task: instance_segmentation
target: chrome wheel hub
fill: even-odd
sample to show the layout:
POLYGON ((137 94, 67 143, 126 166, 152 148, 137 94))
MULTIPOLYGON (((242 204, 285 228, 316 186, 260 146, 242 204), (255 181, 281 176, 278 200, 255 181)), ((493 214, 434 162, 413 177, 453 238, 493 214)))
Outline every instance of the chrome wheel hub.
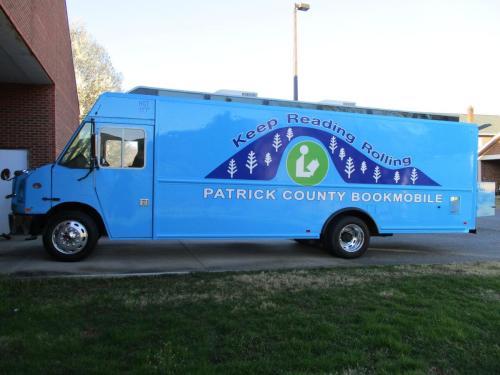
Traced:
POLYGON ((340 230, 339 241, 340 245, 344 251, 352 253, 352 252, 356 252, 360 250, 364 244, 365 240, 365 236, 363 230, 359 225, 355 224, 348 224, 340 230))
POLYGON ((55 248, 60 252, 64 254, 74 254, 83 250, 88 240, 88 233, 84 225, 77 221, 71 220, 67 220, 59 223, 54 229, 52 233, 52 242, 55 248))

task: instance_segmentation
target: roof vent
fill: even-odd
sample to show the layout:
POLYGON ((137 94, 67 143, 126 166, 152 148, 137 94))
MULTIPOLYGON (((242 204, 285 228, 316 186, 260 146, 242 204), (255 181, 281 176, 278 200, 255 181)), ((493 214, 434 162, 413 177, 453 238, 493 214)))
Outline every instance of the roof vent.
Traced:
POLYGON ((231 96, 240 97, 257 98, 258 94, 256 92, 252 92, 236 90, 229 90, 223 89, 221 90, 217 90, 217 91, 213 93, 217 95, 231 96))
POLYGON ((323 100, 319 102, 319 103, 327 105, 338 106, 351 107, 355 107, 356 105, 356 103, 355 102, 347 101, 329 100, 323 100))

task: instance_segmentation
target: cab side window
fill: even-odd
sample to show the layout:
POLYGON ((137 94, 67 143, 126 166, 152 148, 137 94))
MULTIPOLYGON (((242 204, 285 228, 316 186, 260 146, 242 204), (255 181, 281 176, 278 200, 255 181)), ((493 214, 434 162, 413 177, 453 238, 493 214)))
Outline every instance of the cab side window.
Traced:
POLYGON ((124 129, 123 152, 123 162, 122 167, 127 168, 144 168, 144 146, 145 136, 143 130, 135 129, 124 129))
POLYGON ((118 128, 102 128, 100 134, 100 148, 99 163, 101 167, 114 168, 144 168, 144 155, 145 135, 144 131, 140 129, 118 128))
POLYGON ((122 162, 122 137, 123 129, 107 128, 103 128, 100 134, 100 164, 102 167, 121 168, 122 162))

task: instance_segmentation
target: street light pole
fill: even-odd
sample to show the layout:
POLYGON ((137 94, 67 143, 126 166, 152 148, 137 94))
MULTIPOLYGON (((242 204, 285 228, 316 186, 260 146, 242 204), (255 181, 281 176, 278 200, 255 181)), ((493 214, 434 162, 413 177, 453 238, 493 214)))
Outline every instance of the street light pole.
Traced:
POLYGON ((294 101, 298 101, 298 59, 297 54, 298 56, 297 39, 297 11, 309 11, 310 5, 306 3, 295 3, 294 6, 294 74, 293 81, 294 93, 293 98, 294 96, 294 101))

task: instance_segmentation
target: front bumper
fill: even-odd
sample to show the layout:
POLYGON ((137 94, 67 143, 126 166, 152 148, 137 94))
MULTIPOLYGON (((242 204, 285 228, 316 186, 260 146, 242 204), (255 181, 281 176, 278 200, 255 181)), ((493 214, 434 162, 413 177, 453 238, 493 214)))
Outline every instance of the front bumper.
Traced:
POLYGON ((29 235, 36 235, 41 234, 43 228, 44 222, 44 215, 26 215, 14 214, 10 213, 9 216, 9 222, 10 234, 14 235, 18 234, 29 235))

